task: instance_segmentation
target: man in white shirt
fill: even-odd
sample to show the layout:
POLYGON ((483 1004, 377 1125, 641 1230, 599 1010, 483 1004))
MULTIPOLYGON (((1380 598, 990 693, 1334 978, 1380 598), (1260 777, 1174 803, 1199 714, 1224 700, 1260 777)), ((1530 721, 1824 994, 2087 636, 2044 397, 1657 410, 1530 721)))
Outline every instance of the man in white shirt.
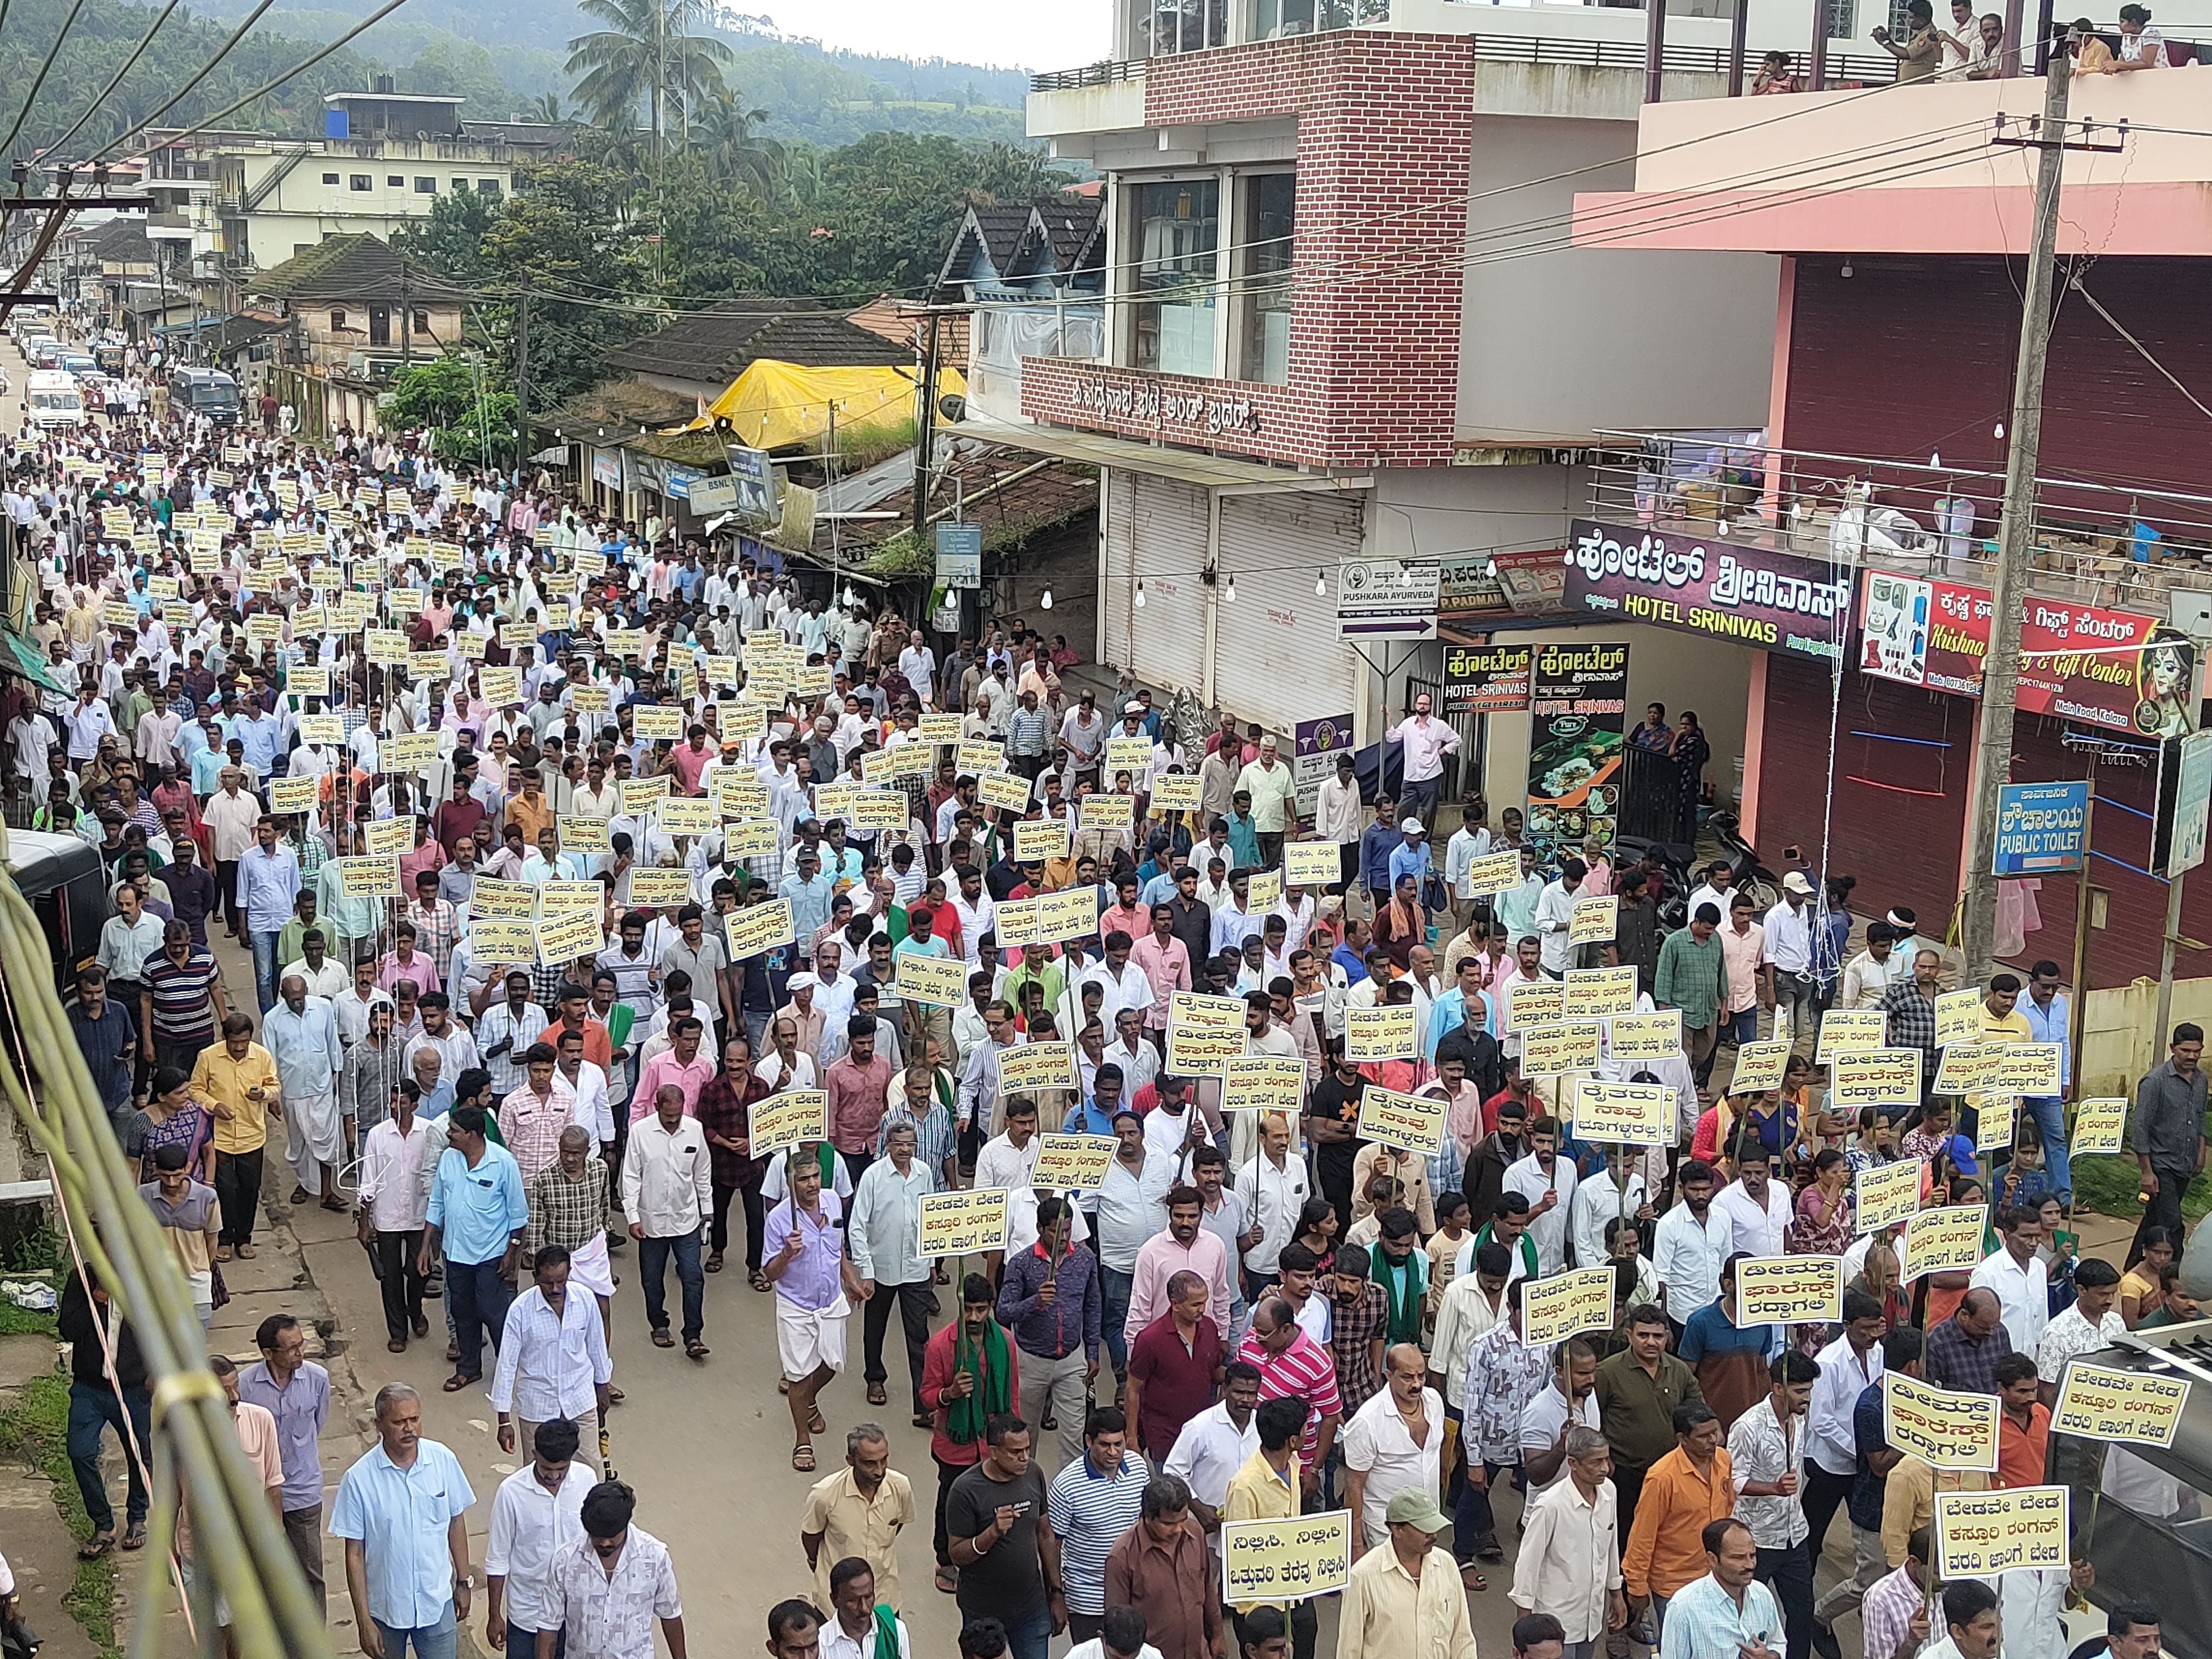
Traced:
POLYGON ((568 1294, 569 1250, 550 1243, 537 1250, 532 1267, 533 1285, 509 1304, 489 1398, 498 1417, 497 1437, 501 1451, 513 1455, 519 1443, 514 1415, 520 1420, 520 1443, 533 1443, 538 1425, 560 1417, 574 1421, 595 1454, 597 1432, 607 1408, 611 1366, 595 1297, 568 1294))
POLYGON ((1570 855, 1561 861, 1559 877, 1545 886, 1537 902, 1535 926, 1540 941, 1541 967, 1547 975, 1558 980, 1573 963, 1575 951, 1570 941, 1573 911, 1587 868, 1581 859, 1570 855))
POLYGON ((1733 1224, 1714 1205, 1715 1173, 1710 1164, 1693 1159, 1684 1162, 1677 1174, 1680 1200, 1660 1219, 1655 1230, 1652 1266, 1661 1282, 1661 1300, 1678 1337, 1690 1316, 1718 1299, 1720 1267, 1735 1250, 1733 1224))
POLYGON ((1248 1222, 1247 1239, 1252 1239, 1243 1254, 1247 1301, 1255 1306, 1261 1291, 1278 1279, 1279 1252, 1297 1236, 1298 1214, 1314 1191, 1304 1157, 1291 1151, 1291 1131, 1288 1118, 1272 1113, 1260 1115, 1258 1152, 1239 1171, 1233 1186, 1248 1222))
POLYGON ((1790 871, 1783 878, 1783 899, 1769 910, 1761 922, 1765 933, 1765 963, 1771 966, 1775 1008, 1774 1036, 1794 1036, 1807 1029, 1813 1019, 1813 1002, 1816 984, 1812 970, 1812 927, 1814 915, 1808 902, 1813 891, 1809 880, 1800 872, 1790 871))
POLYGON ((702 1360, 709 1351, 702 1340, 703 1273, 700 1237, 713 1207, 709 1152, 698 1120, 685 1114, 684 1090, 672 1082, 658 1088, 652 1113, 632 1124, 622 1170, 622 1207, 631 1237, 641 1242, 639 1264, 648 1319, 656 1346, 672 1346, 664 1298, 666 1264, 672 1255, 682 1291, 684 1340, 689 1357, 702 1360))
POLYGON ((387 1324, 389 1352, 405 1352, 410 1335, 427 1336, 429 1327, 422 1310, 425 1283, 417 1265, 429 1194, 431 1170, 446 1143, 442 1131, 436 1136, 416 1116, 416 1100, 402 1086, 392 1095, 389 1116, 373 1126, 363 1140, 357 1193, 356 1226, 361 1243, 375 1251, 381 1262, 380 1283, 387 1324))
POLYGON ((1877 1007, 1891 985, 1911 976, 1911 965, 1894 950, 1895 931, 1886 921, 1869 922, 1866 930, 1866 948, 1845 964, 1841 987, 1835 1006, 1849 1010, 1877 1007))
POLYGON ((1457 732, 1431 716, 1431 699, 1426 692, 1417 695, 1409 715, 1385 734, 1386 740, 1403 744, 1403 787, 1398 806, 1402 814, 1427 819, 1434 814, 1441 783, 1444 756, 1458 752, 1462 741, 1457 732))
POLYGON ((1713 1200, 1713 1211, 1729 1222, 1733 1231, 1734 1250, 1760 1257, 1778 1256, 1785 1253, 1785 1241, 1793 1208, 1787 1184, 1771 1180, 1771 1155, 1747 1137, 1738 1158, 1738 1177, 1713 1200))
POLYGON ((1800 1501, 1808 1524, 1810 1559, 1819 1561, 1835 1510, 1850 1498, 1856 1466, 1856 1405, 1865 1389, 1878 1382, 1885 1369, 1882 1309, 1879 1301, 1864 1291, 1846 1292, 1842 1305, 1843 1331, 1815 1356, 1820 1374, 1814 1384, 1806 1429, 1804 1482, 1800 1501))
MULTIPOLYGON (((662 1541, 631 1524, 635 1499, 629 1486, 611 1480, 595 1486, 586 1498, 580 1518, 584 1535, 562 1546, 556 1556, 550 1581, 569 1652, 578 1659, 653 1659, 653 1624, 657 1618, 672 1659, 688 1659, 680 1598, 668 1550, 662 1541)), ((553 1659, 555 1632, 539 1632, 536 1659, 553 1659)))
POLYGON ((903 1620, 893 1613, 890 1620, 896 1651, 886 1653, 880 1645, 875 1572, 866 1559, 855 1554, 833 1564, 828 1571, 832 1615, 819 1631, 819 1659, 914 1659, 910 1635, 903 1620))
POLYGON ((1542 1274, 1547 1276, 1563 1270, 1576 1175, 1572 1163, 1557 1156, 1557 1124, 1549 1116, 1539 1116, 1528 1125, 1531 1151, 1504 1170, 1503 1189, 1521 1194, 1530 1200, 1528 1231, 1535 1243, 1542 1274))
POLYGON ((551 1594, 550 1572, 557 1552, 582 1536, 580 1513, 587 1492, 588 1476, 574 1464, 581 1441, 575 1423, 556 1419, 538 1425, 532 1443, 532 1462, 504 1479, 493 1500, 486 1545, 487 1634, 504 1626, 505 1651, 514 1659, 533 1659, 538 1630, 558 1631, 561 1612, 551 1594))
POLYGON ((1183 1480, 1192 1492, 1192 1509, 1207 1531, 1209 1547, 1219 1559, 1218 1512, 1225 1502, 1229 1481, 1260 1447, 1255 1413, 1261 1379, 1258 1368, 1248 1361, 1233 1360, 1225 1367, 1222 1400, 1185 1422, 1163 1466, 1164 1472, 1183 1480))
POLYGON ((2044 1403, 2053 1407, 2065 1366, 2075 1358, 2112 1345, 2127 1328, 2114 1305, 2119 1280, 2118 1270, 2102 1258, 2092 1257, 2082 1260, 2075 1271, 2076 1301, 2050 1321, 2034 1352, 2044 1403))
POLYGON ((1970 1285, 1988 1289, 1999 1299, 2002 1322, 2015 1352, 2034 1355, 2049 1324, 2047 1267, 2036 1252, 2044 1237, 2039 1211, 2023 1204, 2005 1209, 1999 1213, 2000 1249, 1984 1259, 1971 1275, 1970 1285))
POLYGON ((1440 1392, 1425 1386, 1426 1362, 1417 1344, 1407 1343, 1390 1346, 1385 1356, 1385 1384, 1352 1414, 1340 1443, 1343 1462, 1348 1473, 1346 1505, 1359 1519, 1360 1529, 1352 1540, 1355 1557, 1386 1541, 1389 1533, 1386 1516, 1391 1498, 1411 1488, 1432 1495, 1438 1491, 1445 1416, 1440 1392))

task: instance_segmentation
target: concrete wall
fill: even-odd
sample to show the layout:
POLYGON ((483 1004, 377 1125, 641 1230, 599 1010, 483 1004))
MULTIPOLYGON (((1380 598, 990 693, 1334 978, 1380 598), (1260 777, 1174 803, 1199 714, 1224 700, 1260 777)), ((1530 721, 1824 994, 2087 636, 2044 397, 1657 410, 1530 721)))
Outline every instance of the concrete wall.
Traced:
MULTIPOLYGON (((2127 987, 2090 991, 2086 1000, 2080 1059, 2080 1097, 2132 1096, 2142 1074, 2167 1056, 2165 1036, 2154 1029, 2158 984, 2154 979, 2138 978, 2127 987)), ((2187 1020, 2212 1026, 2212 978, 2177 979, 2173 984, 2168 1025, 2187 1020)))
POLYGON ((1779 260, 1764 254, 1667 252, 1584 246, 1558 248, 1578 191, 1630 188, 1634 167, 1615 161, 1633 147, 1627 122, 1479 116, 1474 122, 1468 217, 1471 254, 1464 283, 1457 433, 1462 441, 1573 445, 1607 429, 1760 427, 1766 418, 1779 260), (1505 187, 1595 166, 1600 170, 1527 188, 1505 187))

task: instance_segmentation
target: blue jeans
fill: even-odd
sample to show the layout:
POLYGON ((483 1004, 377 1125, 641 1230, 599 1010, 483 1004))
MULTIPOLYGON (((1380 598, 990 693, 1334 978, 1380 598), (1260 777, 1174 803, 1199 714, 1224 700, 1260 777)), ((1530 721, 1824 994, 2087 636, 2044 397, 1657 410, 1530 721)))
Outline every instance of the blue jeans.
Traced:
POLYGON ((487 1331, 495 1356, 500 1345, 504 1322, 514 1294, 500 1274, 501 1257, 477 1264, 458 1263, 448 1258, 445 1265, 445 1277, 459 1348, 457 1374, 474 1380, 483 1374, 482 1336, 487 1331))
POLYGON ((2055 1097, 2027 1097, 2024 1103, 2036 1126, 2043 1152, 2043 1161, 2052 1190, 2063 1195, 2070 1193, 2070 1164, 2062 1099, 2055 1097))
POLYGON ((88 1516, 95 1533, 112 1531, 115 1519, 100 1465, 103 1431, 112 1425, 125 1450, 128 1476, 127 1518, 131 1524, 143 1522, 149 1507, 148 1480, 137 1455, 131 1455, 131 1435, 141 1450, 150 1455, 150 1394, 144 1387, 127 1390, 120 1401, 112 1388, 71 1382, 66 1434, 67 1450, 88 1516), (130 1433, 125 1432, 125 1402, 128 1402, 130 1433))
MULTIPOLYGON (((510 1620, 506 1620, 507 1659, 532 1659, 536 1650, 536 1632, 524 1629, 510 1620)), ((565 1659, 565 1626, 557 1632, 554 1650, 555 1659, 565 1659)))
POLYGON ((1047 1659, 1050 1640, 1050 1621, 1048 1604, 1041 1602, 1030 1612, 1004 1619, 1009 1659, 1047 1659))
POLYGON ((456 1659, 458 1627, 454 1606, 449 1600, 441 1620, 436 1625, 410 1629, 390 1626, 380 1620, 374 1620, 382 1639, 385 1659, 405 1659, 410 1642, 417 1659, 456 1659))
POLYGON ((257 995, 260 1012, 265 1014, 276 1000, 276 975, 281 965, 277 961, 277 947, 281 934, 277 932, 264 933, 255 931, 249 935, 254 967, 257 995))
POLYGON ((1101 1263, 1098 1270, 1102 1289, 1102 1321, 1103 1339, 1117 1377, 1127 1370, 1127 1347, 1124 1328, 1133 1290, 1133 1273, 1121 1273, 1101 1263))
MULTIPOLYGON (((1455 1557, 1463 1565, 1476 1559, 1479 1553, 1493 1553, 1499 1548, 1489 1487, 1494 1486, 1503 1471, 1517 1466, 1483 1461, 1486 1486, 1479 1489, 1471 1480, 1463 1484, 1456 1504, 1453 1532, 1455 1557)), ((1468 1458, 1470 1469, 1474 1460, 1468 1458)))
POLYGON ((1755 1002, 1751 1008, 1737 1012, 1722 1015, 1719 1024, 1717 1042, 1737 1046, 1757 1040, 1759 1008, 1755 1002))
POLYGON ((665 1268, 671 1255, 674 1256, 682 1302, 682 1340, 688 1344, 699 1339, 702 1329, 703 1275, 699 1233, 695 1231, 671 1237, 646 1237, 640 1240, 639 1266, 649 1324, 653 1330, 666 1330, 669 1322, 665 1300, 665 1268))

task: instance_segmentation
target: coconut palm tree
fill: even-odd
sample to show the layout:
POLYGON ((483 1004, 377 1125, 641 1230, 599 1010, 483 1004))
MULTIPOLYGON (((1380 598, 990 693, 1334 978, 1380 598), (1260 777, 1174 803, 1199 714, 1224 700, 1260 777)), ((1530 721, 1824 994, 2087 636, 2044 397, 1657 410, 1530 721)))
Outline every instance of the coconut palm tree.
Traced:
POLYGON ((554 125, 563 125, 568 118, 563 111, 563 100, 560 91, 555 90, 546 92, 526 101, 521 109, 522 118, 527 121, 554 125))
POLYGON ((565 70, 577 79, 572 94, 594 124, 615 131, 633 131, 641 105, 647 110, 650 132, 664 139, 671 102, 682 112, 696 111, 718 94, 727 96, 724 70, 733 56, 729 46, 717 38, 695 32, 702 21, 702 0, 579 0, 579 10, 609 27, 571 40, 565 70))
POLYGON ((776 191, 787 158, 782 146, 757 131, 769 117, 766 109, 745 109, 726 88, 691 111, 690 125, 690 146, 702 158, 710 176, 723 183, 744 185, 764 199, 776 191))

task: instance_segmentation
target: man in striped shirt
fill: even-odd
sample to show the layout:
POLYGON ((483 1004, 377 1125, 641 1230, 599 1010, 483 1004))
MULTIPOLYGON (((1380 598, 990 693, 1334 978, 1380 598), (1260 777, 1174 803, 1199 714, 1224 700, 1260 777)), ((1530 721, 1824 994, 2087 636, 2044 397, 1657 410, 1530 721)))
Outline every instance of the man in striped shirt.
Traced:
POLYGON ((1299 1449, 1302 1490, 1309 1497, 1318 1490, 1321 1471, 1332 1453, 1343 1413, 1334 1363, 1328 1351, 1303 1329, 1288 1302, 1271 1294, 1253 1310, 1252 1322, 1236 1358, 1256 1365, 1261 1373, 1261 1400, 1296 1397, 1307 1402, 1307 1419, 1299 1449))
POLYGON ((217 963, 210 951, 193 945, 186 923, 173 921, 165 927, 162 952, 149 960, 141 974, 142 1024, 151 1036, 155 1064, 190 1072, 201 1049, 214 1044, 216 1030, 228 1012, 217 963))

